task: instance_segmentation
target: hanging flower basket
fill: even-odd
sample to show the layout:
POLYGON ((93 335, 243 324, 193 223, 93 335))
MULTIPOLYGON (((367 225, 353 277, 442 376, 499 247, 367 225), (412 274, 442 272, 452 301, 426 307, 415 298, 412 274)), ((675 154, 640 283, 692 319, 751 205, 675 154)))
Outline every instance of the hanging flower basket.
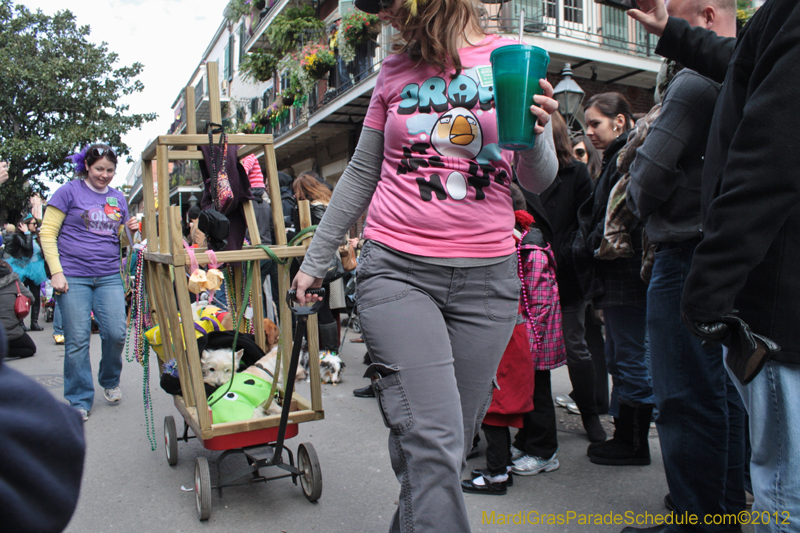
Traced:
POLYGON ((282 96, 282 102, 284 106, 290 106, 294 103, 295 99, 295 95, 293 94, 285 94, 283 95, 282 96))
POLYGON ((335 40, 340 55, 344 61, 349 63, 355 59, 355 49, 360 45, 372 40, 376 40, 381 30, 380 19, 375 15, 355 11, 346 15, 341 19, 335 40))
POLYGON ((309 76, 315 80, 321 79, 326 76, 331 69, 336 65, 336 59, 334 53, 329 47, 321 44, 312 43, 304 47, 301 52, 301 66, 309 76))

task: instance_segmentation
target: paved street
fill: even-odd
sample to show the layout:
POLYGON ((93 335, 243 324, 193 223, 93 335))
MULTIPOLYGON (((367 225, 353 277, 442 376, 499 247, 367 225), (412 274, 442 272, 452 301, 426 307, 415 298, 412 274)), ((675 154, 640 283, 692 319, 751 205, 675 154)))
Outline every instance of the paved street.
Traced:
MULTIPOLYGON (((353 398, 351 390, 362 386, 364 345, 346 342, 342 357, 347 365, 342 385, 322 385, 326 420, 302 424, 298 436, 286 442, 294 453, 301 442, 312 442, 320 458, 323 480, 322 498, 315 504, 307 502, 300 488, 287 479, 225 489, 222 499, 214 490, 211 517, 205 524, 197 520, 194 493, 181 490, 193 487, 194 461, 199 455, 209 458, 215 483, 214 459, 221 453, 206 451, 197 441, 179 442, 179 461, 176 467, 167 466, 163 438, 164 416, 175 415, 181 433, 182 422, 168 395, 159 388, 155 379, 151 387, 154 403, 153 420, 158 448, 150 451, 142 399, 142 368, 136 363, 125 363, 122 376, 123 402, 113 406, 106 403, 99 388, 89 422, 85 425, 88 446, 82 492, 78 508, 67 531, 71 533, 214 532, 304 533, 385 532, 397 502, 398 489, 386 448, 387 433, 373 400, 353 398)), ((607 467, 591 464, 585 454, 588 442, 581 429, 579 417, 559 408, 560 470, 532 477, 515 477, 515 484, 505 497, 466 495, 473 531, 619 532, 622 525, 484 525, 484 517, 521 513, 598 514, 634 512, 665 513, 662 501, 667 491, 655 429, 651 431, 652 466, 642 467, 607 467)), ((32 359, 7 361, 8 365, 36 379, 58 398, 62 398, 63 347, 54 345, 51 324, 45 324, 46 331, 30 333, 40 351, 32 359)), ((570 389, 565 367, 554 372, 553 394, 567 394, 570 389)), ((96 373, 100 352, 100 337, 92 336, 93 367, 96 373)), ((485 467, 484 455, 470 461, 469 468, 485 467)), ((228 466, 244 459, 232 458, 225 461, 228 466)), ((305 383, 298 390, 307 397, 305 383)))

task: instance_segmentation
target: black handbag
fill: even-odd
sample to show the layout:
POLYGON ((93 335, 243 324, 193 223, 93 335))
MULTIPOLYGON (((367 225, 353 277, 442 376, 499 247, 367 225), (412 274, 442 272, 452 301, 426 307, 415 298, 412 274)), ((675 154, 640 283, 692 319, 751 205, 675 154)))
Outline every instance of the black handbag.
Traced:
POLYGON ((343 277, 346 272, 338 252, 338 249, 334 256, 324 277, 323 284, 329 284, 343 277))
POLYGON ((227 245, 227 240, 230 230, 230 222, 226 216, 211 208, 200 212, 198 216, 198 229, 206 235, 208 247, 215 251, 223 251, 227 245))
MULTIPOLYGON (((220 125, 211 123, 208 126, 209 143, 211 158, 212 175, 206 187, 212 199, 213 207, 201 211, 198 217, 198 229, 206 235, 208 248, 218 252, 225 249, 227 245, 227 239, 230 232, 230 222, 226 216, 218 210, 220 202, 218 186, 220 177, 224 177, 224 181, 227 185, 228 192, 230 192, 225 165, 225 157, 227 146, 224 131, 220 125), (214 150, 213 133, 220 133, 220 143, 225 145, 219 149, 221 160, 217 165, 217 155, 214 150)), ((226 207, 229 202, 226 201, 226 207)))

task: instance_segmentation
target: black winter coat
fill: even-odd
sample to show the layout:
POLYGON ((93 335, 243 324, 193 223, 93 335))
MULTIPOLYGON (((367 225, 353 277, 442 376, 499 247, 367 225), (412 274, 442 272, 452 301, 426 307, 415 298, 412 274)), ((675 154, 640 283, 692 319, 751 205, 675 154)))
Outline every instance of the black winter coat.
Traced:
POLYGON ((557 280, 562 307, 579 304, 584 300, 573 264, 571 248, 574 234, 578 227, 577 213, 580 206, 592 196, 593 184, 587 166, 581 162, 576 161, 559 169, 557 176, 551 185, 539 195, 554 234, 552 245, 557 264, 557 280))
POLYGON ((787 363, 800 364, 800 272, 800 177, 800 151, 795 149, 793 140, 800 109, 797 87, 800 80, 800 4, 795 0, 775 0, 765 3, 742 30, 733 50, 733 40, 687 31, 684 25, 670 18, 663 50, 683 52, 685 56, 672 58, 708 77, 725 71, 724 83, 717 104, 709 135, 702 181, 702 200, 704 215, 703 239, 696 249, 682 299, 682 311, 693 320, 711 322, 735 309, 754 331, 775 340, 783 349, 774 359, 787 363), (693 55, 706 58, 693 64, 693 55))
MULTIPOLYGON (((603 293, 593 298, 595 307, 599 309, 617 306, 632 306, 645 307, 647 286, 640 277, 642 261, 642 240, 643 226, 640 221, 630 230, 635 256, 629 259, 622 258, 611 260, 593 259, 592 266, 596 274, 602 281, 603 293)), ((584 216, 591 205, 591 218, 587 229, 586 242, 589 250, 593 252, 599 249, 605 233, 605 218, 608 200, 611 190, 622 176, 617 167, 617 158, 619 151, 626 143, 630 130, 617 137, 605 150, 603 160, 603 169, 596 183, 593 195, 581 208, 578 216, 584 216)))

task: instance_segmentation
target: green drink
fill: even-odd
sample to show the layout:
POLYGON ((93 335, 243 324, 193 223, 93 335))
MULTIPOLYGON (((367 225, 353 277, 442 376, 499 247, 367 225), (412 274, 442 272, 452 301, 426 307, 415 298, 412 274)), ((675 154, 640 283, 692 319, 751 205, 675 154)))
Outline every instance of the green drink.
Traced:
POLYGON ((498 143, 501 148, 511 150, 529 150, 535 142, 534 126, 536 117, 530 112, 530 106, 534 104, 532 96, 543 93, 538 81, 546 77, 549 55, 545 50, 534 46, 521 44, 501 47, 493 51, 490 57, 493 74, 493 88, 496 111, 498 134, 498 143))

